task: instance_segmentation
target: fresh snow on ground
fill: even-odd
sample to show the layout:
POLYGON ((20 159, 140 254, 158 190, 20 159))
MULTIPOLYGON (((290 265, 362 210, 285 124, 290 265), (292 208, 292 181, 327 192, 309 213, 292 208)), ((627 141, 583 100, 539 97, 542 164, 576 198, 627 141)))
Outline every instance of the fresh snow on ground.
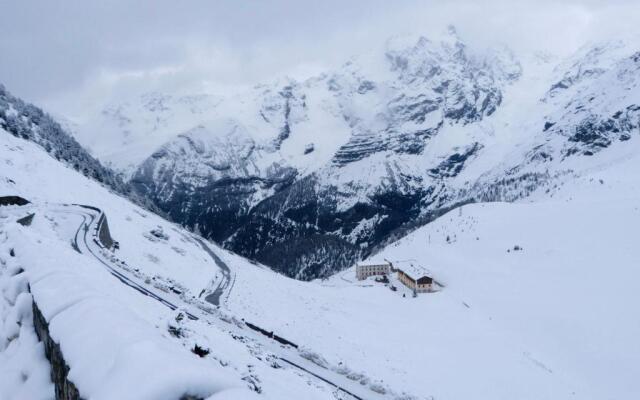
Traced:
MULTIPOLYGON (((204 303, 204 297, 216 287, 223 274, 217 263, 188 232, 134 205, 59 163, 33 144, 0 131, 0 158, 7 167, 0 169, 0 195, 22 195, 33 203, 22 207, 13 206, 0 208, 2 238, 0 280, 4 288, 16 272, 4 264, 11 261, 26 271, 22 273, 24 303, 31 300, 25 289, 27 282, 50 325, 51 334, 59 343, 71 367, 70 378, 88 398, 170 399, 179 396, 179 391, 225 399, 249 399, 260 393, 263 398, 274 399, 292 398, 325 399, 329 396, 345 396, 330 385, 283 361, 283 357, 317 374, 323 374, 322 369, 299 354, 249 329, 238 319, 204 303), (110 263, 114 256, 101 251, 90 241, 78 244, 82 255, 73 249, 74 239, 83 233, 83 221, 92 212, 69 203, 78 203, 101 207, 106 213, 112 234, 121 244, 112 264, 130 279, 179 306, 173 310, 127 286, 109 274, 100 260, 110 263), (36 212, 32 227, 20 227, 14 221, 28 212, 36 212), (196 344, 211 351, 202 361, 190 351, 196 344), (199 321, 186 318, 186 313, 198 315, 199 321), (98 259, 90 257, 89 250, 99 255, 98 259), (16 256, 9 256, 11 248, 16 256)), ((16 294, 3 292, 0 361, 23 355, 24 367, 3 364, 6 399, 49 398, 52 390, 41 345, 37 341, 31 327, 30 302, 25 306, 15 307, 16 294), (16 321, 22 321, 22 334, 15 340, 16 321)), ((209 243, 210 248, 223 259, 233 261, 233 270, 266 270, 209 243)), ((378 399, 366 386, 348 381, 357 390, 363 390, 378 399)), ((334 380, 347 379, 332 372, 334 380)))
POLYGON ((354 268, 341 272, 326 282, 302 283, 271 278, 267 271, 245 276, 239 272, 228 306, 295 340, 303 341, 330 360, 383 379, 391 387, 401 387, 414 394, 449 399, 484 398, 513 399, 598 399, 607 398, 624 399, 640 391, 636 377, 640 372, 640 347, 636 339, 640 334, 640 310, 635 282, 640 278, 640 253, 634 228, 640 224, 640 182, 636 174, 640 158, 616 151, 608 154, 599 167, 572 178, 547 193, 536 193, 531 198, 537 202, 477 204, 460 207, 390 246, 372 258, 372 262, 412 260, 432 271, 436 280, 445 286, 440 292, 413 297, 404 290, 393 292, 372 280, 356 283, 354 268))
MULTIPOLYGON (((45 358, 43 345, 39 342, 33 327, 32 304, 32 299, 27 290, 27 280, 24 273, 17 264, 15 258, 7 257, 6 250, 3 245, 7 238, 5 232, 0 232, 0 246, 5 252, 0 258, 0 399, 20 399, 47 400, 53 398, 53 387, 49 377, 49 363, 45 358)), ((4 226, 7 217, 0 212, 0 226, 4 226)))
POLYGON ((167 314, 163 306, 158 303, 144 298, 112 278, 98 263, 89 261, 55 239, 51 240, 41 234, 51 225, 49 220, 40 216, 34 220, 33 229, 8 227, 8 235, 16 255, 24 266, 34 298, 48 323, 51 337, 59 344, 66 361, 72 367, 68 377, 78 388, 83 397, 95 399, 175 399, 185 394, 207 396, 225 389, 243 386, 240 379, 234 380, 231 373, 214 364, 198 358, 167 338, 165 333, 155 327, 157 315, 167 314), (135 304, 135 311, 126 306, 135 304))

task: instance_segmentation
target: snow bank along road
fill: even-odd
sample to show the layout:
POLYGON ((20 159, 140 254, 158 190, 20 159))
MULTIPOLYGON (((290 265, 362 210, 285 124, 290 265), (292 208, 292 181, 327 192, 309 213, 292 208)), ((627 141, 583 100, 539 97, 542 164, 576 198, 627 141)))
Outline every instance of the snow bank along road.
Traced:
MULTIPOLYGON (((286 364, 309 375, 311 378, 333 387, 350 397, 361 400, 368 399, 385 399, 389 397, 373 391, 368 388, 348 379, 344 376, 310 361, 308 357, 303 357, 296 348, 282 344, 254 331, 237 326, 243 324, 230 324, 217 317, 215 311, 209 311, 186 303, 178 305, 181 300, 177 295, 175 300, 167 298, 173 294, 159 295, 123 272, 119 271, 119 266, 103 254, 104 248, 97 238, 99 229, 98 221, 103 214, 101 210, 94 207, 74 204, 55 207, 52 211, 59 213, 76 215, 82 219, 71 241, 71 246, 79 253, 90 255, 99 261, 110 273, 122 283, 142 294, 155 300, 172 310, 181 310, 192 320, 204 319, 207 323, 218 326, 234 335, 242 337, 249 337, 261 344, 264 349, 271 352, 286 364)), ((230 289, 230 279, 231 271, 228 265, 215 254, 204 241, 198 238, 194 238, 222 271, 223 279, 213 293, 206 297, 207 302, 218 305, 222 295, 230 289)))

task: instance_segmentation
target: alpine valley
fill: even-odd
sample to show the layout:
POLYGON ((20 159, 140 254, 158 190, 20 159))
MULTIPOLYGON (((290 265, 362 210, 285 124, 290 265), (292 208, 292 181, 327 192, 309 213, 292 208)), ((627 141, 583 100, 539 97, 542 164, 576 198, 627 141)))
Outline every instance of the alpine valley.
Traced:
POLYGON ((599 157, 613 147, 623 148, 640 136, 640 49, 624 41, 587 44, 567 59, 560 60, 543 53, 516 55, 505 47, 484 48, 468 46, 451 27, 439 37, 400 37, 389 39, 381 48, 354 57, 339 68, 301 81, 283 78, 233 95, 146 93, 109 104, 98 113, 71 127, 78 141, 90 149, 96 157, 119 172, 135 191, 150 201, 172 219, 235 252, 297 279, 325 278, 349 266, 457 206, 474 202, 513 201, 527 197, 534 190, 555 187, 566 177, 578 177, 601 161, 599 157))

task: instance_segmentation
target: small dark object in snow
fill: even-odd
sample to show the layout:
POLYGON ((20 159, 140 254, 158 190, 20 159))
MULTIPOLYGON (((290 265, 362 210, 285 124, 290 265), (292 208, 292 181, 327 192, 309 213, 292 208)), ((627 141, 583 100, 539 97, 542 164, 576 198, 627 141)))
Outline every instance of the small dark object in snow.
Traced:
POLYGON ((30 214, 17 220, 16 222, 24 226, 30 226, 32 222, 35 215, 36 214, 32 213, 30 214))
POLYGON ((12 205, 23 206, 30 203, 29 201, 19 196, 0 196, 0 206, 5 206, 12 205))
POLYGON ((158 239, 167 240, 169 239, 169 236, 163 232, 163 231, 162 227, 159 226, 155 229, 153 229, 149 232, 158 239))
POLYGON ((182 321, 184 319, 184 315, 183 313, 179 313, 176 317, 175 320, 178 322, 182 321))
POLYGON ((379 278, 375 278, 375 282, 380 283, 389 283, 389 279, 388 278, 385 273, 385 275, 383 275, 379 278))
POLYGON ((209 354, 210 350, 209 349, 205 349, 195 344, 193 349, 191 350, 192 352, 200 357, 204 357, 209 354))
POLYGON ((244 343, 245 341, 245 340, 244 336, 236 335, 233 334, 231 335, 233 339, 244 343))
POLYGON ((275 361, 273 361, 270 365, 271 367, 275 369, 279 369, 283 367, 275 361))
POLYGON ((312 143, 305 145, 304 153, 305 155, 310 153, 314 151, 314 144, 312 143))
POLYGON ((11 257, 15 257, 15 252, 13 248, 11 248, 9 252, 9 254, 11 257))
POLYGON ((173 336, 177 338, 185 337, 184 336, 184 334, 182 328, 170 325, 168 329, 168 332, 173 336))
POLYGON ((256 376, 252 375, 247 375, 240 379, 248 383, 249 388, 257 393, 262 393, 262 389, 259 385, 260 381, 256 376))
POLYGON ((520 251, 524 249, 518 245, 515 245, 513 249, 515 251, 520 251))
POLYGON ((178 400, 203 400, 202 397, 199 397, 191 395, 184 395, 178 400))

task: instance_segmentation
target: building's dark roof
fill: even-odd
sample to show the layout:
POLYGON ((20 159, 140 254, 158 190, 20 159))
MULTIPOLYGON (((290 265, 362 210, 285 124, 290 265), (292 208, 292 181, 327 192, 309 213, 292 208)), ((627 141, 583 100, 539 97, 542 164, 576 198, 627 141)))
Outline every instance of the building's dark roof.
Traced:
POLYGON ((431 284, 433 281, 432 277, 424 276, 417 280, 417 284, 431 284))

